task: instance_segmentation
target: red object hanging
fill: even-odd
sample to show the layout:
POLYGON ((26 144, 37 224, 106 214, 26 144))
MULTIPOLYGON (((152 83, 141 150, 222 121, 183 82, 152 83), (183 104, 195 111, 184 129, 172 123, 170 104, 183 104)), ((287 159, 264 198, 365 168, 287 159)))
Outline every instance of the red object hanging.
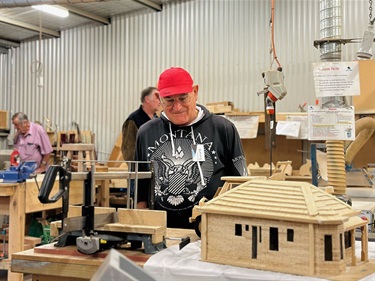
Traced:
POLYGON ((14 150, 11 155, 10 158, 10 162, 11 166, 18 166, 20 162, 20 155, 18 151, 16 150, 14 150))

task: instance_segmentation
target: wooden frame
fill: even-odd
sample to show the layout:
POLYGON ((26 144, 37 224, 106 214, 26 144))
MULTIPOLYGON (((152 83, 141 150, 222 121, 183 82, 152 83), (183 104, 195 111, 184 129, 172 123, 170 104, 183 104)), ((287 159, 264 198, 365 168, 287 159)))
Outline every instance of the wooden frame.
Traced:
MULTIPOLYGON (((0 212, 9 216, 9 232, 8 251, 9 258, 5 262, 7 267, 10 268, 10 262, 13 254, 24 250, 25 227, 26 219, 26 214, 36 212, 61 208, 62 205, 61 200, 51 204, 43 204, 38 201, 38 187, 34 180, 27 180, 26 182, 16 183, 4 183, 0 182, 0 212)), ((70 192, 69 199, 72 204, 82 204, 83 200, 82 191, 83 193, 83 183, 80 181, 72 181, 70 187, 70 192)), ((23 280, 22 274, 14 273, 8 270, 8 280, 16 281, 23 280)), ((50 194, 56 194, 59 189, 59 182, 57 180, 50 194)), ((42 181, 42 177, 38 177, 38 185, 40 186, 42 181)))

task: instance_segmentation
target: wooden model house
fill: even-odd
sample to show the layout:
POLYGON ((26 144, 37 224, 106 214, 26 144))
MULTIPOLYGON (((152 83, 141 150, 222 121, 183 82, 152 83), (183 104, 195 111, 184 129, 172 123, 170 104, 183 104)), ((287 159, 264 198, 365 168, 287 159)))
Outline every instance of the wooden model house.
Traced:
POLYGON ((357 228, 361 228, 362 238, 361 244, 362 250, 361 263, 368 261, 368 252, 367 221, 363 221, 359 216, 360 212, 353 209, 344 202, 312 185, 304 182, 295 182, 263 180, 252 180, 236 187, 211 200, 204 205, 196 208, 202 213, 201 232, 201 258, 205 261, 223 264, 302 275, 317 276, 328 276, 337 275, 345 272, 347 266, 354 266, 358 263, 355 254, 355 241, 354 232, 357 228))

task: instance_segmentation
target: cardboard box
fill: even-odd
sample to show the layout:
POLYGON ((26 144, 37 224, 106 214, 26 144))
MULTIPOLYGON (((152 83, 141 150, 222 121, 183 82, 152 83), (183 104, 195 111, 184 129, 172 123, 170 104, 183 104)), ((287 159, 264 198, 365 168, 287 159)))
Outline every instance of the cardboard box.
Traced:
POLYGON ((0 110, 0 129, 1 129, 9 130, 8 115, 9 117, 8 111, 2 110, 0 110))
POLYGON ((375 60, 359 60, 359 68, 360 90, 360 96, 353 96, 353 104, 355 109, 355 113, 360 114, 375 114, 375 60))

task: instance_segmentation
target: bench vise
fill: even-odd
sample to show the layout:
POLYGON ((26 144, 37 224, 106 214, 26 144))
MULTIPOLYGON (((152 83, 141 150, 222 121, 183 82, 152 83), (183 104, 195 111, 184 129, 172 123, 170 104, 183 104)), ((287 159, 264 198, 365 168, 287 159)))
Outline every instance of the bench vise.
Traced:
POLYGON ((0 171, 0 179, 4 179, 3 180, 4 183, 8 183, 23 182, 30 178, 31 174, 37 169, 37 165, 36 161, 27 161, 21 163, 17 166, 11 166, 8 170, 0 171))

